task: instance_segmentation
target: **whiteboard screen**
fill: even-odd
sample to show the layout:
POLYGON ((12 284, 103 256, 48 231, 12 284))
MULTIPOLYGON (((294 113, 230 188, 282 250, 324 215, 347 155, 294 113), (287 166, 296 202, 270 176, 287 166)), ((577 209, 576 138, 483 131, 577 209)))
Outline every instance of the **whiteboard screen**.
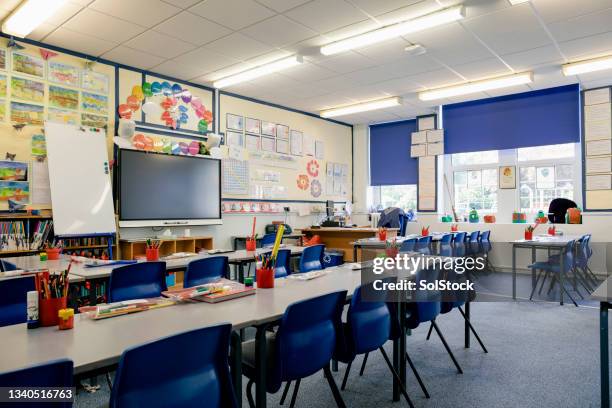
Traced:
POLYGON ((112 186, 107 154, 106 137, 104 132, 82 131, 77 126, 46 122, 45 127, 51 195, 53 211, 54 231, 56 236, 106 234, 115 233, 116 229, 112 193, 112 186))

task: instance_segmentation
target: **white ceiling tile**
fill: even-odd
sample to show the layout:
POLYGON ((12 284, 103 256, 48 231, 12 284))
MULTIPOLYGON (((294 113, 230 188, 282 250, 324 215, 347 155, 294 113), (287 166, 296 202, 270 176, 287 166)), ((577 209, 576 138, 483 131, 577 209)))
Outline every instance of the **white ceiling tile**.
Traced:
POLYGON ((596 12, 611 7, 610 0, 584 0, 570 1, 548 0, 531 0, 534 7, 546 22, 551 22, 568 19, 585 14, 596 12))
POLYGON ((375 86, 382 92, 386 93, 390 95, 402 95, 408 93, 415 92, 421 88, 421 86, 412 81, 405 77, 404 77, 376 83, 375 86))
POLYGON ((602 79, 593 81, 583 82, 582 83, 582 88, 586 90, 591 89, 598 88, 611 85, 612 83, 609 78, 605 79, 602 79))
POLYGON ((305 62, 297 66, 292 67, 283 71, 283 75, 290 77, 297 80, 301 82, 307 83, 321 80, 329 78, 338 74, 330 70, 308 62, 305 62))
POLYGON ((86 6, 90 4, 94 0, 70 0, 71 3, 74 3, 82 6, 86 6))
POLYGON ((298 86, 301 83, 292 78, 285 76, 280 73, 274 73, 251 80, 249 83, 255 86, 263 91, 268 94, 273 94, 277 92, 281 92, 285 89, 298 86))
POLYGON ((380 65, 352 72, 350 73, 344 74, 344 77, 360 85, 369 84, 397 78, 404 76, 401 70, 397 69, 392 65, 380 65))
POLYGON ((216 23, 189 12, 185 11, 167 20, 155 27, 155 31, 157 31, 193 44, 200 45, 208 43, 231 33, 231 30, 216 23))
POLYGON ((443 102, 441 101, 433 101, 431 102, 445 103, 443 104, 452 103, 459 103, 469 101, 484 99, 485 99, 489 96, 486 93, 482 92, 477 92, 466 95, 463 95, 450 98, 446 98, 443 102))
POLYGON ((95 0, 89 7, 98 11, 147 27, 152 27, 162 22, 181 11, 180 9, 171 5, 158 0, 95 0))
POLYGON ((119 46, 104 54, 102 57, 109 60, 133 67, 144 69, 148 69, 159 64, 164 61, 164 58, 123 46, 119 46))
POLYGON ((612 54, 612 32, 609 32, 592 36, 559 43, 559 47, 566 57, 573 60, 596 57, 605 54, 612 54))
POLYGON ((238 30, 263 20, 275 14, 272 11, 252 0, 208 0, 188 9, 192 12, 230 28, 238 30))
POLYGON ((557 49, 554 45, 547 45, 549 46, 540 47, 529 50, 511 54, 503 55, 501 58, 515 70, 520 71, 526 70, 538 65, 545 64, 558 64, 563 63, 563 58, 557 49))
POLYGON ((194 50, 173 59, 176 63, 188 65, 199 68, 202 75, 215 71, 238 62, 234 59, 229 58, 215 53, 203 48, 194 50))
POLYGON ((506 75, 512 73, 498 58, 491 58, 489 59, 456 66, 453 66, 453 69, 469 80, 476 80, 496 76, 506 75))
POLYGON ((382 64, 388 63, 402 58, 407 56, 405 49, 410 43, 402 38, 395 38, 381 43, 355 50, 357 52, 382 64))
POLYGON ((329 31, 365 20, 368 16, 363 13, 352 5, 343 0, 315 0, 291 10, 285 13, 286 16, 320 33, 324 33, 329 31))
POLYGON ((202 1, 203 0, 162 0, 163 2, 168 3, 174 6, 184 9, 188 8, 202 1))
POLYGON ((142 34, 125 43, 126 46, 152 54, 167 59, 173 58, 196 48, 194 45, 151 30, 149 30, 142 34))
POLYGON ((369 123, 369 119, 365 116, 361 114, 354 114, 350 115, 346 115, 339 117, 333 119, 335 119, 340 121, 346 123, 354 125, 363 124, 367 124, 369 123))
POLYGON ((236 32, 232 34, 205 45, 205 48, 220 54, 239 60, 245 60, 264 53, 270 51, 271 47, 244 35, 240 33, 236 32))
POLYGON ((337 56, 321 59, 317 64, 338 73, 346 73, 355 71, 361 69, 363 69, 377 65, 376 61, 354 52, 347 52, 337 56))
POLYGON ((1 2, 0 3, 0 7, 1 9, 9 11, 9 12, 16 8, 21 2, 21 0, 5 0, 1 2))
MULTIPOLYGON (((607 32, 612 30, 612 8, 605 10, 578 17, 547 24, 555 40, 561 42, 607 32)), ((612 7, 612 0, 610 4, 612 7)))
POLYGON ((58 27, 57 26, 50 24, 46 23, 42 23, 27 36, 27 38, 37 41, 41 41, 49 34, 54 30, 58 27))
POLYGON ((408 76, 407 79, 425 88, 435 88, 462 82, 461 78, 451 71, 445 68, 424 73, 408 76))
POLYGON ((508 0, 437 0, 444 8, 460 4, 465 5, 465 14, 468 19, 500 10, 512 6, 508 0))
POLYGON ((519 86, 515 86, 507 88, 488 91, 485 93, 490 97, 494 97, 507 95, 525 92, 527 92, 531 90, 527 85, 517 85, 519 86))
POLYGON ((377 86, 377 84, 374 85, 369 85, 352 88, 342 91, 343 96, 351 99, 353 103, 357 103, 375 100, 397 95, 391 94, 381 91, 377 86))
POLYGON ((421 1, 393 11, 376 16, 377 20, 384 25, 393 24, 402 21, 406 21, 427 14, 443 9, 444 7, 439 4, 436 0, 423 0, 421 1))
POLYGON ((464 24, 498 54, 506 54, 534 48, 550 44, 551 41, 547 34, 540 24, 527 2, 523 4, 507 8, 497 12, 492 13, 465 21, 464 24))
POLYGON ((289 91, 296 101, 298 99, 308 98, 312 97, 325 95, 329 93, 329 91, 323 87, 314 86, 311 84, 299 84, 299 85, 291 87, 289 91))
POLYGON ((346 76, 341 75, 315 82, 312 85, 328 89, 329 93, 332 93, 345 90, 351 88, 359 86, 356 82, 349 79, 346 76))
POLYGON ((286 11, 301 5, 312 0, 256 0, 260 3, 276 11, 277 12, 282 13, 286 11))
POLYGON ((314 111, 318 112, 322 110, 340 106, 349 105, 353 103, 352 100, 341 95, 335 94, 329 94, 325 95, 303 99, 303 102, 309 106, 310 106, 309 111, 314 111))
POLYGON ((54 14, 48 18, 45 22, 46 23, 58 26, 62 24, 72 17, 76 14, 83 9, 83 5, 76 4, 71 2, 67 2, 58 10, 54 14))
POLYGON ((275 47, 281 47, 299 42, 312 37, 316 36, 316 32, 300 24, 296 23, 281 15, 278 15, 249 27, 243 30, 242 32, 257 40, 275 47))
POLYGON ((442 68, 443 66, 432 58, 430 55, 425 54, 418 56, 410 56, 405 54, 402 58, 394 62, 393 65, 396 69, 402 72, 403 76, 414 75, 414 74, 423 73, 431 71, 442 68))
POLYGON ((116 46, 118 44, 112 42, 103 40, 63 28, 60 28, 55 31, 45 38, 45 42, 56 46, 91 55, 98 56, 108 51, 116 46))
POLYGON ((324 44, 325 44, 361 34, 382 27, 382 25, 371 19, 365 20, 324 33, 322 36, 325 40, 324 44))
POLYGON ((379 110, 366 112, 361 113, 361 115, 368 119, 368 123, 382 123, 387 122, 396 121, 400 118, 392 113, 387 112, 383 109, 379 110))
POLYGON ((168 76, 182 79, 187 80, 197 77, 201 76, 203 72, 201 68, 194 66, 178 63, 173 60, 163 62, 156 66, 151 68, 151 71, 168 76))
POLYGON ((91 9, 85 9, 62 26, 68 29, 102 39, 120 43, 127 41, 147 29, 138 25, 108 15, 91 9))
POLYGON ((612 86, 612 70, 608 69, 608 70, 599 71, 582 74, 578 76, 581 83, 586 82, 590 82, 607 80, 612 86))
POLYGON ((354 4, 365 12, 373 16, 376 16, 409 6, 416 3, 420 2, 422 0, 387 0, 383 1, 379 0, 351 0, 353 4, 354 4))

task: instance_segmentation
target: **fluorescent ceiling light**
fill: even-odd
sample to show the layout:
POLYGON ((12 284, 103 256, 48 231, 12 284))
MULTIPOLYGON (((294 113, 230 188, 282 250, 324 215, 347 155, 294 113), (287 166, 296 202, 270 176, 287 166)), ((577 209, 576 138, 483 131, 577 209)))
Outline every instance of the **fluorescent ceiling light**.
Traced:
POLYGON ((603 70, 610 69, 612 68, 612 55, 581 61, 562 65, 563 74, 566 76, 575 75, 591 72, 603 70))
POLYGON ((297 55, 293 55, 293 56, 277 60, 239 73, 222 78, 213 82, 213 86, 216 88, 221 88, 247 81, 273 73, 292 67, 296 65, 302 64, 303 60, 301 56, 297 55))
POLYGON ((351 37, 328 44, 320 48, 320 52, 325 55, 330 55, 366 46, 405 35, 411 33, 421 31, 426 29, 465 18, 464 6, 459 5, 418 17, 414 19, 384 27, 351 37))
POLYGON ((416 44, 405 47, 404 51, 409 55, 412 56, 416 56, 420 55, 425 54, 427 50, 426 49, 425 47, 419 44, 416 44))
POLYGON ((497 89, 514 86, 533 82, 533 76, 532 72, 524 72, 526 73, 515 74, 494 78, 477 81, 420 92, 419 92, 418 96, 420 100, 425 101, 451 97, 469 94, 484 91, 497 89))
POLYGON ((11 13, 4 21, 2 25, 2 31, 6 34, 23 38, 29 34, 41 24, 54 14, 67 0, 26 0, 11 13))
POLYGON ((401 105, 401 98, 395 97, 382 99, 346 106, 321 111, 320 116, 326 118, 341 116, 362 112, 375 110, 401 105))
POLYGON ((515 5, 521 4, 524 3, 531 1, 529 0, 508 0, 510 4, 514 6, 515 5))

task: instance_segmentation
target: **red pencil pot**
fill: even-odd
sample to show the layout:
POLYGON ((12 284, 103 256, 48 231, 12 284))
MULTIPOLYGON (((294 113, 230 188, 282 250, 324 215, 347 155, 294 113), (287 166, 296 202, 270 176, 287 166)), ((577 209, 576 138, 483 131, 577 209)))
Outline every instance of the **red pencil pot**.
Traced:
POLYGON ((251 252, 256 250, 256 240, 252 239, 247 239, 246 242, 246 250, 251 252))
POLYGON ((48 260, 60 260, 61 248, 48 248, 50 249, 46 249, 47 257, 48 260))
POLYGON ((453 232, 458 232, 458 226, 451 226, 450 231, 453 232))
POLYGON ((378 233, 378 237, 380 241, 386 241, 387 237, 387 231, 385 230, 380 230, 378 233))
POLYGON ((146 248, 146 260, 149 261, 155 261, 159 260, 159 248, 146 248))
POLYGON ((528 241, 534 240, 533 239, 533 231, 525 231, 524 234, 524 239, 528 241))
POLYGON ((385 254, 386 256, 391 258, 395 258, 399 252, 399 248, 395 247, 391 247, 393 248, 386 248, 385 250, 385 254))
POLYGON ((67 297, 58 298, 42 299, 39 300, 39 313, 40 325, 44 327, 58 325, 59 319, 58 313, 61 309, 65 309, 67 304, 67 297))
POLYGON ((274 270, 271 268, 261 268, 256 270, 257 284, 257 288, 274 288, 274 270))

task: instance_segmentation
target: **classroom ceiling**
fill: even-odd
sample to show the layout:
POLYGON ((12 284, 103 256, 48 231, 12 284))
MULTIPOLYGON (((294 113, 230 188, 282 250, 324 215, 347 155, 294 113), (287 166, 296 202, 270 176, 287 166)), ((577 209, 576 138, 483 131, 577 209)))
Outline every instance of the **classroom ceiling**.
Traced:
MULTIPOLYGON (((434 111, 436 104, 461 101, 579 82, 587 88, 611 84, 612 72, 606 71, 573 77, 563 77, 559 64, 612 53, 612 0, 535 0, 513 6, 507 0, 144 0, 70 0, 60 11, 34 31, 28 38, 209 86, 212 80, 242 69, 296 53, 304 55, 305 64, 249 82, 229 87, 228 91, 315 113, 327 108, 390 96, 403 96, 403 104, 398 107, 337 118, 355 124, 381 122, 409 118, 434 111), (321 56, 318 46, 368 30, 461 3, 466 6, 466 19, 354 51, 332 56, 321 56), (442 101, 422 102, 416 98, 416 91, 532 69, 536 76, 533 84, 442 101), (422 44, 428 51, 420 56, 409 56, 403 49, 410 44, 422 44)), ((0 0, 0 20, 19 4, 20 0, 0 0)))

